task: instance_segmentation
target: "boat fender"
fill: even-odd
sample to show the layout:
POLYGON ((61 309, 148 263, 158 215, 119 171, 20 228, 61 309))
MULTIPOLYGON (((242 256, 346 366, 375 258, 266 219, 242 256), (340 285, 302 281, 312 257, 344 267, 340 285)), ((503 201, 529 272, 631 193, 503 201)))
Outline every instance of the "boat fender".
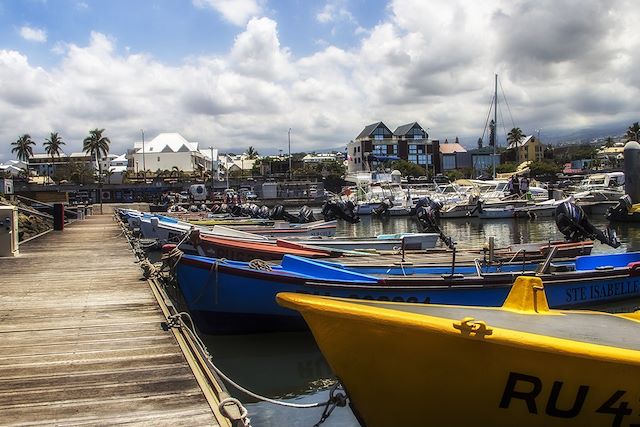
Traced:
POLYGON ((629 275, 634 277, 639 276, 640 276, 640 262, 633 262, 628 264, 629 271, 629 275))
POLYGON ((161 251, 164 254, 170 252, 174 249, 175 249, 177 245, 175 244, 166 244, 162 246, 161 251))

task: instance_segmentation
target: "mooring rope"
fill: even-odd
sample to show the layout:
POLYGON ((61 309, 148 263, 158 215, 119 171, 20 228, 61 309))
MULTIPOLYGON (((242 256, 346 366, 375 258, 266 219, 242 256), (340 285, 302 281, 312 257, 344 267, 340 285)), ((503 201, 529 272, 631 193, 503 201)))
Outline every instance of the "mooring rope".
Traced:
MULTIPOLYGON (((330 389, 329 397, 326 401, 304 404, 292 403, 270 398, 253 392, 235 382, 214 364, 211 356, 202 340, 195 331, 195 325, 189 313, 185 312, 180 312, 176 314, 168 316, 168 322, 162 326, 167 330, 174 327, 183 328, 196 344, 206 359, 210 367, 224 380, 238 390, 258 400, 289 408, 306 409, 324 407, 323 412, 319 421, 313 427, 317 427, 326 421, 336 407, 344 407, 347 403, 347 397, 340 383, 336 382, 330 389), (183 321, 183 316, 188 319, 188 324, 183 321)), ((161 268, 157 267, 147 259, 144 253, 137 244, 130 232, 124 227, 124 223, 116 215, 116 219, 124 230, 124 234, 139 259, 146 278, 156 278, 167 279, 168 277, 161 274, 168 265, 170 274, 175 278, 175 268, 184 253, 178 248, 189 236, 193 230, 186 232, 184 237, 173 249, 162 256, 163 263, 161 268)), ((240 412, 239 418, 245 427, 251 427, 248 411, 239 400, 232 397, 228 397, 221 400, 218 406, 222 415, 231 420, 238 418, 228 413, 226 406, 231 403, 237 406, 240 412)), ((254 259, 249 264, 250 268, 262 270, 271 271, 271 266, 261 259, 254 259)), ((225 257, 217 260, 213 269, 215 273, 217 282, 218 264, 226 262, 225 257)))
MULTIPOLYGON (((332 403, 332 398, 324 402, 317 402, 306 404, 299 404, 273 399, 253 392, 236 383, 222 371, 213 363, 212 358, 204 343, 196 333, 192 329, 194 323, 188 312, 181 312, 174 315, 170 316, 171 323, 168 325, 174 327, 180 327, 185 326, 185 329, 197 344, 216 373, 235 388, 256 399, 267 402, 286 407, 305 409, 325 406, 332 403), (182 319, 183 316, 187 318, 189 322, 192 326, 187 325, 182 319)), ((333 399, 337 401, 342 398, 346 399, 345 394, 339 393, 333 399)))

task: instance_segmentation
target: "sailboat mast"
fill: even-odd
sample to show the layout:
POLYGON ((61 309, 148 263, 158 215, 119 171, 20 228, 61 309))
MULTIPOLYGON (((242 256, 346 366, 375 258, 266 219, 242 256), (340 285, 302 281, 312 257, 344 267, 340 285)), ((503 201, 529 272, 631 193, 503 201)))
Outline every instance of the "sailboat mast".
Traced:
POLYGON ((493 153, 492 159, 493 171, 493 179, 497 178, 496 177, 496 149, 498 136, 497 127, 497 115, 498 101, 497 94, 498 76, 496 72, 495 76, 494 99, 494 130, 493 153))

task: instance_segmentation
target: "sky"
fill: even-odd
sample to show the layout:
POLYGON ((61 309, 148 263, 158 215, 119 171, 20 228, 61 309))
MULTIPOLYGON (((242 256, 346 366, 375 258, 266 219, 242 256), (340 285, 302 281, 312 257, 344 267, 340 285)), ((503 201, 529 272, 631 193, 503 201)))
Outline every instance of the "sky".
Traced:
POLYGON ((65 152, 79 151, 90 129, 101 128, 111 140, 111 153, 122 154, 143 136, 147 141, 161 132, 178 132, 189 140, 227 152, 243 152, 251 145, 262 154, 287 153, 289 134, 292 152, 342 149, 368 124, 382 121, 391 129, 417 120, 434 139, 456 139, 471 147, 482 136, 494 88, 494 75, 499 74, 499 134, 504 144, 504 132, 517 125, 527 134, 555 132, 640 121, 640 4, 635 0, 203 0, 0 0, 0 162, 13 158, 9 144, 27 132, 37 144, 35 152, 43 152, 42 144, 51 132, 58 132, 66 143, 65 152))

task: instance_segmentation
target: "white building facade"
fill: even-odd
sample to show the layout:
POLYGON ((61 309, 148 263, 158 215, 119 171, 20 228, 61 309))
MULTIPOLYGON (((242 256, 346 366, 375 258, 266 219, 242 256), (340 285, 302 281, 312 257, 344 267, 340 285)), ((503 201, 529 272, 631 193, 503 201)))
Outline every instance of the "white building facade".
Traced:
POLYGON ((177 133, 162 133, 144 144, 142 141, 134 143, 134 151, 128 156, 132 160, 130 167, 136 172, 146 170, 154 172, 158 170, 171 170, 175 167, 186 173, 193 173, 202 170, 217 173, 218 165, 218 150, 214 148, 200 148, 198 142, 190 142, 177 133))

